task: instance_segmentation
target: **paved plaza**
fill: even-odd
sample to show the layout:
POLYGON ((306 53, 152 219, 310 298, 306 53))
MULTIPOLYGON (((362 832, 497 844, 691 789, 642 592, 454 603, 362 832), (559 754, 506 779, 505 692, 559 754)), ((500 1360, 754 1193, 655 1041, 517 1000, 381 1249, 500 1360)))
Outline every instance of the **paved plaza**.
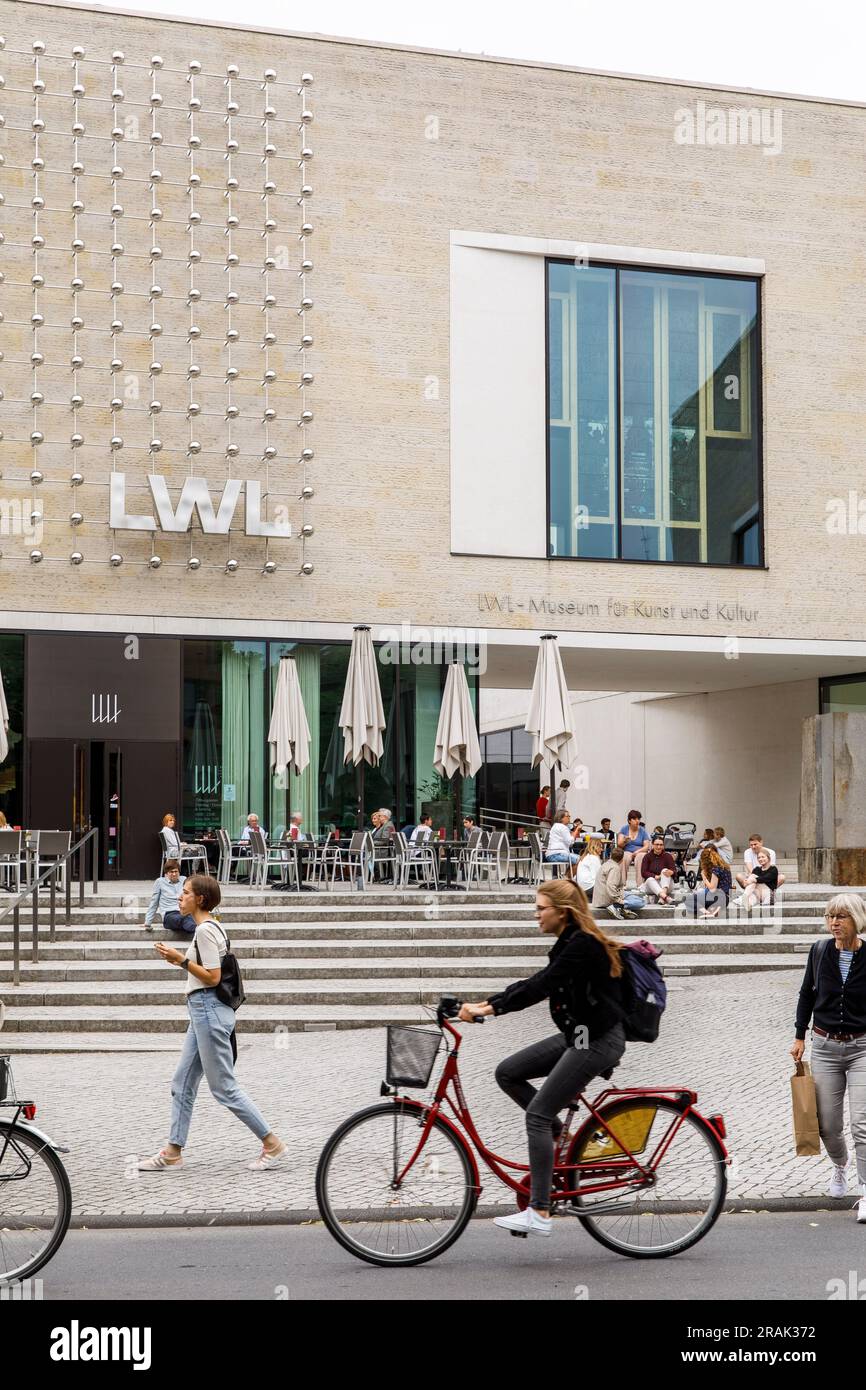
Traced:
MULTIPOLYGON (((72 1150, 66 1160, 73 1188, 75 1220, 80 1224, 205 1218, 274 1219, 314 1214, 313 1178, 317 1159, 326 1138, 347 1114, 377 1100, 385 1064, 385 1032, 377 1029, 243 1036, 242 1011, 238 1078, 293 1151, 292 1169, 259 1174, 246 1172, 245 1164, 258 1153, 255 1139, 201 1087, 183 1172, 167 1176, 137 1174, 135 1156, 152 1153, 167 1139, 171 1077, 182 1038, 126 1037, 122 1043, 142 1050, 15 1056, 17 1090, 39 1102, 38 1123, 72 1150)), ((730 1196, 749 1207, 807 1198, 820 1206, 830 1168, 827 1159, 795 1157, 790 1118, 790 1047, 800 971, 672 979, 661 1039, 653 1045, 632 1044, 614 1079, 621 1084, 685 1084, 697 1090, 702 1111, 724 1113, 735 1166, 730 1175, 730 1196)), ((497 1088, 492 1074, 499 1059, 551 1031, 545 1004, 465 1031, 461 1071, 473 1114, 485 1139, 499 1152, 523 1160, 526 1140, 520 1112, 497 1088)), ((491 1176, 481 1198, 483 1206, 511 1202, 510 1194, 491 1176)))

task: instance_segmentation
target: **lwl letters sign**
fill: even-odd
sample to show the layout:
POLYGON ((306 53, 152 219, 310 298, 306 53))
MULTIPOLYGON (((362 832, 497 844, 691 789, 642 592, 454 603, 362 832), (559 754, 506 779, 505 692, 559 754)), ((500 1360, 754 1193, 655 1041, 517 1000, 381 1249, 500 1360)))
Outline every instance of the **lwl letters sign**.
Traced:
POLYGON ((155 513, 128 513, 126 498, 126 474, 114 471, 110 479, 110 525, 113 529, 140 531, 186 532, 190 529, 193 513, 197 514, 202 531, 207 534, 228 534, 242 490, 245 494, 245 531, 248 536, 291 538, 291 525, 284 506, 276 507, 273 521, 262 518, 262 488, 260 482, 253 480, 226 480, 216 508, 206 478, 195 476, 185 478, 176 507, 172 502, 166 480, 162 475, 149 474, 147 478, 155 513))

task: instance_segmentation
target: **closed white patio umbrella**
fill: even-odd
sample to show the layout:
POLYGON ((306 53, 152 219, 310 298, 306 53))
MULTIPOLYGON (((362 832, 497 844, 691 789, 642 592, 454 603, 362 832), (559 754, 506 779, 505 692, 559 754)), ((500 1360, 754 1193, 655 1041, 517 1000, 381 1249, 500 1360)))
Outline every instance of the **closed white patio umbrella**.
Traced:
POLYGON ((572 727, 570 699, 555 635, 547 633, 541 637, 528 714, 524 728, 532 735, 533 743, 532 767, 546 762, 554 770, 570 763, 574 755, 574 732, 572 727))
POLYGON ((4 761, 8 755, 9 749, 8 734, 9 718, 7 705, 2 678, 2 674, 0 674, 0 762, 4 761))
POLYGON ((452 663, 448 669, 436 736, 433 769, 442 776, 450 778, 457 772, 463 777, 474 777, 482 765, 482 756, 465 671, 463 665, 452 663))
POLYGON ((354 628, 346 682, 339 720, 344 740, 344 763, 352 763, 356 768, 360 767, 358 814, 359 827, 363 822, 364 786, 364 765, 377 766, 383 751, 383 734, 386 724, 375 656, 369 627, 359 625, 354 628))
POLYGON ((376 767, 383 752, 383 733, 386 724, 375 656, 369 626, 355 626, 353 634, 352 644, 339 722, 344 738, 344 762, 358 766, 362 761, 376 767))
POLYGON ((283 656, 280 662, 268 735, 271 771, 276 775, 293 769, 298 774, 302 774, 309 764, 309 750, 311 735, 299 683, 295 662, 291 657, 283 656))

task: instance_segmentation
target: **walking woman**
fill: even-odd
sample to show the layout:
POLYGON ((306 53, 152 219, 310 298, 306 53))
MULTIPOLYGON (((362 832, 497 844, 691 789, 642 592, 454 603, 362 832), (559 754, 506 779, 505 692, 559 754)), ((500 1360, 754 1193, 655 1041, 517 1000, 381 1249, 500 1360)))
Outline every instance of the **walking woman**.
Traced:
POLYGON ((181 914, 189 914, 197 924, 193 939, 185 953, 159 941, 154 947, 166 963, 187 971, 186 998, 190 1021, 179 1064, 171 1084, 172 1106, 170 1134, 168 1145, 157 1154, 138 1163, 139 1172, 173 1172, 181 1169, 194 1105, 202 1075, 206 1077, 212 1096, 248 1126, 262 1143, 262 1154, 247 1166, 256 1172, 286 1164, 288 1150, 235 1080, 232 1038, 236 1021, 233 1010, 217 998, 216 989, 221 977, 222 962, 227 952, 226 936, 211 914, 221 900, 219 884, 211 876, 195 875, 185 881, 178 904, 181 914))
POLYGON ((843 1128, 843 1103, 847 1087, 851 1129, 854 1141, 859 1196, 857 1222, 866 1223, 866 952, 861 938, 866 928, 866 905, 860 896, 840 893, 829 900, 824 915, 830 935, 811 945, 797 1006, 795 1041, 789 1052, 797 1063, 803 1059, 806 1032, 812 1020, 811 1068, 815 1084, 820 1135, 834 1167, 827 1195, 840 1198, 848 1195, 849 1159, 843 1128))
POLYGON ((497 1066, 496 1079, 501 1088, 525 1110, 531 1175, 530 1203, 524 1212, 494 1219, 496 1225, 513 1232, 550 1236, 552 1223, 549 1207, 556 1139, 563 1129, 557 1113, 598 1074, 607 1074, 618 1064, 626 1047, 623 1027, 620 946, 603 932, 592 915, 584 893, 572 880, 551 880, 537 888, 535 909, 541 933, 555 938, 547 967, 528 979, 518 981, 482 1004, 463 1003, 459 1016, 462 1021, 523 1010, 547 998, 557 1034, 515 1053, 497 1066), (539 1090, 529 1084, 531 1078, 547 1078, 539 1090))

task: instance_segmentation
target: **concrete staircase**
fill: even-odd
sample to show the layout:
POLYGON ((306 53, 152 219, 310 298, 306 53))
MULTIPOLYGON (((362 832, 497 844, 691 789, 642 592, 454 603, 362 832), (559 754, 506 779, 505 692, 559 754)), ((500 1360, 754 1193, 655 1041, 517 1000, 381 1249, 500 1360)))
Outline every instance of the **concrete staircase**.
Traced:
MULTIPOLYGON (((220 917, 242 964, 247 1000, 239 1016, 239 1033, 274 1033, 383 1025, 389 1021, 425 1021, 425 1008, 446 992, 477 1000, 542 967, 550 943, 539 935, 532 916, 533 891, 427 893, 419 890, 291 895, 232 889, 224 900, 220 917)), ((187 1025, 182 976, 155 956, 152 937, 142 930, 142 896, 108 890, 88 899, 69 928, 58 926, 53 944, 42 931, 38 965, 29 963, 28 916, 22 912, 21 985, 13 987, 11 924, 0 924, 0 995, 7 1007, 1 1050, 84 1049, 117 1045, 153 1046, 161 1040, 174 1048, 187 1025)), ((731 909, 725 921, 687 920, 662 907, 649 907, 638 922, 619 923, 602 913, 607 931, 626 939, 645 935, 664 948, 661 964, 669 976, 800 969, 810 944, 822 930, 822 914, 830 889, 786 884, 782 903, 746 918, 731 909)))

